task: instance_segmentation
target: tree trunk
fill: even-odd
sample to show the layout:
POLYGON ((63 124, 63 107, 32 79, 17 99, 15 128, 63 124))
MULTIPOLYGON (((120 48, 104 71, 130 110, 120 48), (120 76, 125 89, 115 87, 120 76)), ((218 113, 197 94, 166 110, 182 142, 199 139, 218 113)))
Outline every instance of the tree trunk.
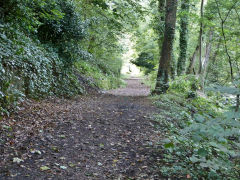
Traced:
POLYGON ((165 24, 164 26, 165 18, 164 20, 165 16, 165 10, 166 0, 158 0, 158 4, 159 18, 159 42, 158 40, 159 46, 159 53, 161 56, 161 47, 163 42, 164 36, 165 24))
POLYGON ((176 59, 173 52, 172 51, 172 55, 170 65, 170 73, 171 71, 170 77, 171 79, 175 79, 176 74, 176 70, 177 64, 176 59))
MULTIPOLYGON (((213 65, 215 65, 217 55, 218 55, 221 42, 221 39, 219 39, 217 46, 215 51, 210 59, 211 60, 213 65)), ((210 70, 206 69, 206 74, 205 79, 207 79, 209 71, 210 70)))
POLYGON ((160 19, 161 22, 164 22, 165 18, 164 20, 165 16, 165 8, 166 0, 159 0, 159 5, 160 19))
POLYGON ((183 13, 182 18, 181 16, 180 26, 181 24, 180 33, 180 55, 178 60, 177 69, 177 74, 178 76, 184 73, 185 69, 186 59, 187 50, 188 28, 188 20, 189 4, 189 0, 182 0, 181 9, 181 10, 183 13))
POLYGON ((236 105, 235 112, 238 112, 240 104, 240 95, 237 95, 236 98, 236 105))
POLYGON ((202 41, 203 27, 203 22, 202 24, 203 18, 203 10, 204 0, 202 0, 201 3, 201 10, 200 14, 201 12, 200 27, 200 31, 199 46, 199 69, 198 74, 201 74, 202 72, 202 41))
POLYGON ((205 85, 205 81, 208 67, 209 63, 210 56, 212 47, 213 32, 214 31, 210 30, 209 35, 209 40, 206 46, 205 58, 204 59, 202 62, 203 63, 202 68, 202 73, 200 74, 201 78, 201 83, 203 88, 205 85))
POLYGON ((195 64, 197 59, 197 55, 199 51, 199 43, 196 47, 196 48, 191 58, 190 57, 190 62, 189 66, 187 70, 187 74, 192 74, 194 69, 195 64))
POLYGON ((209 41, 206 46, 206 50, 205 57, 203 63, 202 69, 203 79, 205 79, 207 70, 209 63, 210 55, 212 47, 213 32, 214 31, 210 30, 209 35, 209 41))
POLYGON ((170 65, 172 54, 173 45, 175 30, 176 20, 177 4, 177 0, 167 0, 166 7, 165 26, 165 30, 163 43, 161 51, 161 55, 159 65, 155 89, 153 93, 159 94, 164 93, 166 92, 169 86, 168 83, 169 83, 170 65))

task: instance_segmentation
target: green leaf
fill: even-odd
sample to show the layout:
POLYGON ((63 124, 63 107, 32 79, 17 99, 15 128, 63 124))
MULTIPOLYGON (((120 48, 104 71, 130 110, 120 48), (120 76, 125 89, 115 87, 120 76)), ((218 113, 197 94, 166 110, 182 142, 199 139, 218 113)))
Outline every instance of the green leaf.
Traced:
POLYGON ((2 125, 2 128, 9 130, 7 131, 12 131, 12 127, 6 125, 2 125))
POLYGON ((190 161, 193 163, 200 162, 200 159, 194 156, 192 156, 191 158, 190 156, 190 161))
POLYGON ((192 137, 193 141, 198 142, 199 142, 203 139, 202 138, 199 134, 193 134, 192 137))
POLYGON ((164 147, 167 148, 174 148, 174 144, 172 142, 164 144, 164 147))
POLYGON ((197 114, 194 116, 196 121, 200 123, 203 123, 205 120, 205 118, 199 114, 197 114))
POLYGON ((208 151, 206 149, 202 148, 201 148, 200 149, 199 148, 197 152, 198 154, 199 155, 204 157, 208 155, 208 151))

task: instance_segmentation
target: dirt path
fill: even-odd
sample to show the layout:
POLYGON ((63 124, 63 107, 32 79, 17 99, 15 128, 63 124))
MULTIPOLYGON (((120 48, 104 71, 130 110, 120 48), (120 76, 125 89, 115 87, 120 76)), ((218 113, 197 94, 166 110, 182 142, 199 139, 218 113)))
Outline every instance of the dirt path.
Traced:
POLYGON ((112 90, 106 92, 107 94, 111 94, 117 96, 148 96, 150 93, 150 88, 144 85, 142 81, 142 79, 138 78, 133 78, 125 80, 126 82, 126 87, 112 90))
POLYGON ((60 100, 53 99, 40 102, 32 102, 24 106, 20 112, 9 118, 1 121, 0 152, 0 179, 65 179, 83 180, 94 179, 104 180, 109 179, 160 179, 157 170, 154 168, 159 155, 154 148, 155 143, 160 136, 151 124, 150 115, 157 111, 148 98, 149 89, 142 84, 140 79, 128 79, 126 88, 111 91, 101 94, 89 97, 80 97, 73 100, 60 100))

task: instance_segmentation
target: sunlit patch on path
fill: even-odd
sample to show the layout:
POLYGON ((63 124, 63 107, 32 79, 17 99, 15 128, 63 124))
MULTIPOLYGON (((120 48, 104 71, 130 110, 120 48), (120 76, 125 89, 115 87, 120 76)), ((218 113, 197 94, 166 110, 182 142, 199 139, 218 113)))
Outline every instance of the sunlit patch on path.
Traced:
POLYGON ((139 78, 130 78, 125 80, 127 84, 126 87, 112 90, 106 91, 105 93, 114 95, 119 96, 146 96, 150 95, 150 88, 143 84, 143 79, 139 78))

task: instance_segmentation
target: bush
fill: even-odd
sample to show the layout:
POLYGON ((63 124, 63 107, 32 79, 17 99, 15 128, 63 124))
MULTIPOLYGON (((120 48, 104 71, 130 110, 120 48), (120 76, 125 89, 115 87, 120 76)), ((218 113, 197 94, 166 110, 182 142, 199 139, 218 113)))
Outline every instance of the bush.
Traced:
POLYGON ((113 72, 111 72, 110 67, 105 73, 101 68, 102 66, 99 67, 99 65, 92 62, 84 62, 80 61, 75 64, 78 73, 83 74, 88 77, 92 77, 94 81, 90 82, 92 86, 96 86, 98 87, 106 90, 116 88, 123 84, 118 74, 115 74, 113 70, 113 72))
POLYGON ((163 164, 160 168, 163 175, 167 177, 182 178, 187 178, 198 179, 202 178, 209 179, 238 179, 240 173, 239 168, 240 156, 240 135, 239 131, 240 125, 240 113, 227 108, 229 106, 217 106, 215 97, 208 97, 208 99, 198 96, 192 99, 187 99, 184 93, 175 93, 178 92, 188 92, 192 86, 188 81, 178 79, 171 83, 170 89, 167 94, 155 97, 155 102, 159 107, 164 108, 164 112, 157 116, 156 117, 156 121, 160 122, 160 126, 165 131, 168 138, 161 142, 164 153, 163 164), (181 85, 183 84, 187 85, 187 87, 181 85))
POLYGON ((106 6, 103 8, 104 4, 96 2, 86 3, 84 7, 80 6, 81 1, 63 0, 9 0, 7 1, 0 1, 0 78, 0 102, 1 107, 0 112, 11 112, 14 108, 23 97, 32 98, 43 98, 49 96, 59 96, 70 97, 84 92, 83 87, 84 83, 79 82, 79 77, 85 75, 95 80, 94 85, 106 89, 115 88, 121 84, 120 77, 121 60, 119 56, 121 49, 118 42, 118 37, 114 28, 108 29, 113 25, 104 16, 111 15, 106 6), (96 3, 103 9, 98 9, 92 8, 96 3), (101 19, 98 23, 94 20, 101 19), (96 47, 95 43, 99 44, 96 47), (88 8, 84 9, 87 5, 88 8))
POLYGON ((197 78, 193 75, 183 75, 185 76, 175 77, 177 78, 170 82, 170 86, 168 91, 172 91, 185 94, 188 95, 195 92, 200 88, 200 84, 197 78))
POLYGON ((142 52, 137 59, 131 61, 131 63, 135 64, 137 66, 145 69, 145 74, 147 74, 151 73, 154 69, 155 65, 154 58, 153 54, 151 53, 142 52))
POLYGON ((15 29, 9 24, 1 25, 0 32, 0 38, 1 42, 0 47, 0 78, 1 82, 0 86, 1 98, 1 107, 2 111, 9 111, 12 107, 17 105, 19 98, 24 96, 35 98, 39 98, 54 95, 71 96, 82 92, 82 90, 73 74, 70 69, 65 69, 64 65, 58 54, 51 47, 47 48, 39 43, 33 41, 22 33, 15 29))

